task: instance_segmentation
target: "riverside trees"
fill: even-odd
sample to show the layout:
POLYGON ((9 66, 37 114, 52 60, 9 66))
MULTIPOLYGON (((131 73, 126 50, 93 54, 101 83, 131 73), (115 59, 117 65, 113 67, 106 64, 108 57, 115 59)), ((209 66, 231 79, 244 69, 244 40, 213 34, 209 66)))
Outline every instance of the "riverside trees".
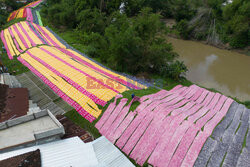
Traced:
POLYGON ((108 1, 102 0, 96 0, 92 1, 86 0, 59 0, 56 2, 51 0, 47 0, 48 6, 43 8, 42 12, 44 17, 46 17, 51 24, 59 28, 63 25, 67 29, 73 30, 77 32, 80 43, 84 44, 85 48, 85 53, 90 56, 98 59, 113 69, 118 71, 130 73, 135 75, 141 73, 147 73, 153 75, 162 75, 176 80, 180 79, 181 74, 185 73, 187 70, 186 66, 181 62, 176 59, 178 56, 173 50, 172 45, 166 41, 167 30, 164 24, 160 21, 161 15, 156 13, 153 13, 151 8, 146 7, 133 12, 129 12, 128 8, 132 9, 132 4, 118 0, 112 0, 108 1), (125 3, 125 8, 124 12, 121 12, 120 7, 121 3, 125 3))

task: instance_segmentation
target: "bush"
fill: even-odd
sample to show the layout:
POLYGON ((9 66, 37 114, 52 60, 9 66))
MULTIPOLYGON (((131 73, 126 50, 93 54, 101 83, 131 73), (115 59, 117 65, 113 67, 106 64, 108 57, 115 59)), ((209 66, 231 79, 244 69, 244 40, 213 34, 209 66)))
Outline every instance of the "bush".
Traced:
POLYGON ((163 68, 162 69, 161 73, 164 77, 165 76, 169 77, 177 81, 180 80, 181 76, 185 74, 188 70, 184 63, 184 62, 176 60, 176 61, 167 65, 163 68))
POLYGON ((189 32, 188 21, 184 19, 182 20, 181 21, 177 23, 176 28, 179 32, 180 36, 185 39, 188 39, 189 38, 189 34, 190 30, 189 32))

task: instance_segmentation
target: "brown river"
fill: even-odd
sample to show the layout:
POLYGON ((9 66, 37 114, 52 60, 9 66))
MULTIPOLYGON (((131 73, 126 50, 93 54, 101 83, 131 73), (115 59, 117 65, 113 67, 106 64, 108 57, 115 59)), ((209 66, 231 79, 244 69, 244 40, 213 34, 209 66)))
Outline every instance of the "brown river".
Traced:
POLYGON ((175 51, 180 55, 180 59, 184 61, 189 70, 186 76, 189 80, 202 86, 209 88, 214 88, 219 91, 228 96, 236 97, 241 100, 244 101, 250 100, 250 57, 239 53, 221 49, 193 41, 189 41, 168 37, 168 41, 172 43, 175 51))

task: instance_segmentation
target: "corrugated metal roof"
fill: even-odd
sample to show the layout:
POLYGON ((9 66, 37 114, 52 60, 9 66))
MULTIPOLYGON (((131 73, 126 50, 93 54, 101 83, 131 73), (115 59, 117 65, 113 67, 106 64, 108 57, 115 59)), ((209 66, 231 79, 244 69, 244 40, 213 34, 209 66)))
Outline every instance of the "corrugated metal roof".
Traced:
POLYGON ((96 154, 96 156, 100 164, 104 167, 104 166, 111 167, 134 167, 134 166, 124 154, 118 149, 109 141, 103 136, 99 138, 92 142, 94 150, 96 154))
POLYGON ((71 167, 69 166, 76 167, 94 167, 98 166, 98 162, 92 145, 91 143, 84 144, 78 137, 73 137, 75 138, 71 138, 41 145, 22 149, 6 153, 0 155, 0 160, 6 159, 15 156, 39 149, 40 149, 41 153, 42 167, 71 167))

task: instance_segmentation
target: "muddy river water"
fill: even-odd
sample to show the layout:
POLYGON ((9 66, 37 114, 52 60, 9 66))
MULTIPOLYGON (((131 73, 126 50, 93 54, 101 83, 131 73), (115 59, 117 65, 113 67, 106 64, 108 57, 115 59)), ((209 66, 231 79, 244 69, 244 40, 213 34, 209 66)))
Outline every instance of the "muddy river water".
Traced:
POLYGON ((186 77, 193 82, 208 88, 214 88, 228 96, 236 97, 243 101, 250 100, 250 57, 239 53, 221 49, 193 41, 189 41, 168 37, 168 41, 172 43, 175 51, 180 55, 180 59, 184 61, 189 70, 186 77))

